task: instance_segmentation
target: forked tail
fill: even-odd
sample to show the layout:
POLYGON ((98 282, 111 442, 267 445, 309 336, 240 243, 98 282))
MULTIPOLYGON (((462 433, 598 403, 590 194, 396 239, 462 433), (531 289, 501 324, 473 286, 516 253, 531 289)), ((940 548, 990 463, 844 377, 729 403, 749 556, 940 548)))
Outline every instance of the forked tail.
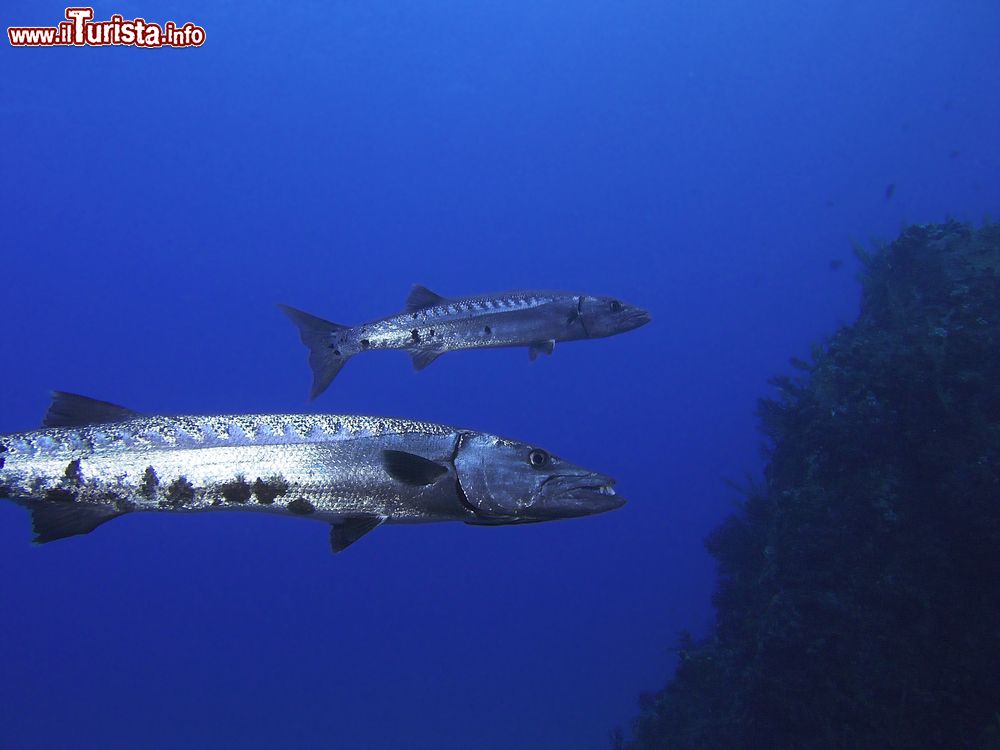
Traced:
POLYGON ((313 382, 309 399, 314 399, 326 389, 347 361, 351 355, 342 353, 339 345, 340 333, 351 327, 334 323, 285 305, 278 306, 298 328, 301 340, 309 350, 309 364, 313 374, 313 382))

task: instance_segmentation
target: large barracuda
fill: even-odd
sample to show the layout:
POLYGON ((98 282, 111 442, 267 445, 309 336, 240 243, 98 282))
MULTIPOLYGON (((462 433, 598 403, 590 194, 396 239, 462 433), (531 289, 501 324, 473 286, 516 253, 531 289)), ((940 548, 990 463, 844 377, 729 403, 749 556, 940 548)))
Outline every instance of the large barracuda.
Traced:
POLYGON ((350 327, 334 323, 287 306, 280 307, 298 327, 302 341, 310 350, 309 363, 313 373, 312 399, 325 390, 349 358, 361 352, 383 349, 405 350, 411 354, 414 367, 420 371, 445 352, 463 349, 505 347, 527 347, 532 361, 541 353, 551 354, 556 342, 605 337, 628 331, 648 323, 651 318, 646 311, 610 297, 532 290, 449 299, 418 285, 413 287, 402 313, 350 327))
POLYGON ((106 521, 131 512, 256 511, 315 519, 330 524, 332 549, 339 552, 382 523, 408 524, 447 521, 481 525, 503 525, 583 516, 611 510, 625 504, 613 491, 614 479, 575 466, 535 446, 475 431, 404 419, 331 415, 145 416, 109 403, 57 392, 40 430, 0 436, 0 494, 30 509, 37 543, 89 532, 106 521))

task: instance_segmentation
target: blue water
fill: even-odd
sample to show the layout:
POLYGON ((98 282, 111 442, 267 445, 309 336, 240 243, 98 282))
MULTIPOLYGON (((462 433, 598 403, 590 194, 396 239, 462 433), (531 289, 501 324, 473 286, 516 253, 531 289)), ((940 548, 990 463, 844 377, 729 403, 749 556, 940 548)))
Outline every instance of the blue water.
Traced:
MULTIPOLYGON (((999 7, 994 1, 730 2, 193 2, 98 3, 95 15, 198 22, 208 34, 201 49, 15 49, 0 43, 0 200, 3 303, 0 433, 36 427, 55 387, 158 413, 333 411, 399 415, 468 426, 521 438, 616 477, 629 505, 606 516, 504 529, 443 525, 381 528, 335 558, 320 524, 248 514, 127 516, 86 536, 34 548, 25 511, 0 503, 0 746, 14 748, 344 748, 456 750, 606 748, 609 729, 632 721, 639 691, 661 688, 673 668, 672 643, 681 627, 703 634, 709 624, 713 569, 701 541, 738 498, 722 481, 761 469, 753 409, 769 378, 856 314, 858 296, 849 242, 892 238, 904 223, 980 218, 1000 209, 999 7), (448 296, 532 286, 610 294, 651 309, 654 324, 614 339, 563 345, 537 363, 515 350, 449 354, 418 374, 401 352, 357 357, 318 401, 309 404, 305 350, 274 304, 282 301, 347 324, 397 311, 414 281, 448 296)), ((6 0, 1 25, 53 25, 62 18, 62 4, 6 0)))

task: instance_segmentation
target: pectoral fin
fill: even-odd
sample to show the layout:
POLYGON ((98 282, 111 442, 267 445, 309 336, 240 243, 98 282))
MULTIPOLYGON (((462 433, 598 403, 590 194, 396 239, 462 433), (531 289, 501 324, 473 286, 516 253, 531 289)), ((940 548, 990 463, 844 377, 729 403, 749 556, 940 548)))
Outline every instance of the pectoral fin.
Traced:
POLYGON ((387 519, 383 516, 357 516, 343 519, 331 525, 330 539, 332 551, 336 553, 341 552, 359 539, 379 526, 387 519))
POLYGON ((389 475, 401 482, 413 486, 420 486, 433 484, 438 479, 447 472, 447 468, 436 462, 418 455, 403 451, 385 449, 382 453, 383 467, 389 475))
POLYGON ((548 341, 537 342, 529 346, 529 357, 531 361, 536 360, 540 353, 551 355, 554 350, 555 340, 546 340, 548 341))

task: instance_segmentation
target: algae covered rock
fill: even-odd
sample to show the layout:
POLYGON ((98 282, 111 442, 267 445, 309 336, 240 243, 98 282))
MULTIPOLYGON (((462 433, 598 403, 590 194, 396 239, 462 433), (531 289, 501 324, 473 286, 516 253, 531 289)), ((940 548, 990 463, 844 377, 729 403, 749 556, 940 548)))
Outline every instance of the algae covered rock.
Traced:
POLYGON ((643 700, 631 748, 793 748, 1000 748, 1000 225, 978 229, 952 223, 909 227, 896 241, 869 254, 861 252, 863 295, 860 317, 814 351, 812 364, 798 363, 802 376, 775 378, 776 397, 760 401, 758 412, 769 454, 763 482, 748 489, 740 512, 723 523, 706 541, 719 569, 714 633, 701 643, 682 637, 676 674, 664 690, 643 700))

